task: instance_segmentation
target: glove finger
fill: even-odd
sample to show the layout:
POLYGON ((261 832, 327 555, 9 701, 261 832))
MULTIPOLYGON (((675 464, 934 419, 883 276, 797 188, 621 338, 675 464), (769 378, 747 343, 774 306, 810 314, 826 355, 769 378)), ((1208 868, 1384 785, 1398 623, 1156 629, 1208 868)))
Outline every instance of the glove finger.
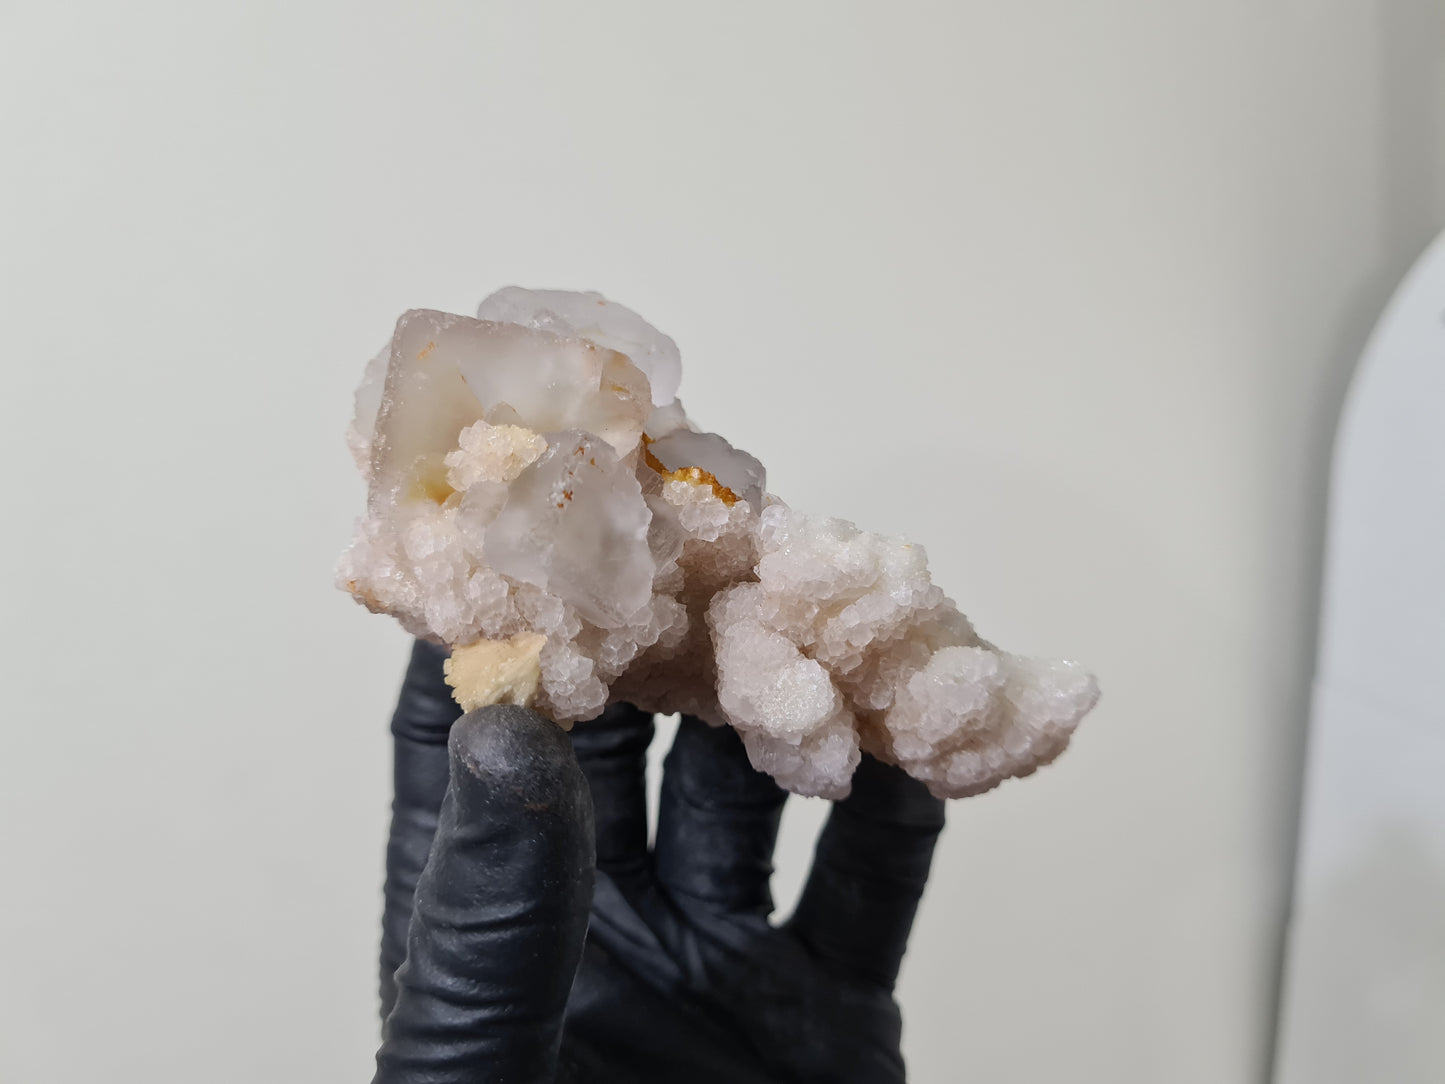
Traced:
POLYGON ((417 639, 414 644, 391 724, 393 739, 393 791, 392 814, 387 850, 380 960, 381 1017, 385 1019, 395 1001, 394 972, 403 960, 416 885, 430 851, 448 778, 447 738, 453 724, 462 715, 442 677, 446 649, 417 639))
POLYGON ((647 838, 646 755, 655 730, 653 713, 643 712, 629 704, 613 704, 594 721, 577 724, 571 731, 573 747, 591 790, 596 828, 597 868, 624 886, 646 878, 650 863, 647 838))
POLYGON ((773 906, 770 886, 773 852, 786 793, 770 777, 753 769, 739 735, 730 727, 711 727, 696 718, 684 716, 664 765, 654 863, 657 878, 672 896, 700 902, 714 909, 739 914, 769 915, 773 906))
POLYGON ((850 795, 835 805, 818 840, 813 866, 796 910, 787 926, 817 955, 845 973, 891 988, 894 984, 928 875, 936 841, 944 823, 944 803, 902 770, 865 755, 854 776, 850 795))
POLYGON ((396 975, 397 1001, 384 1026, 376 1084, 425 1080, 433 1084, 552 1081, 555 1071, 564 1009, 583 946, 593 886, 593 828, 590 795, 566 734, 538 714, 519 707, 496 706, 464 715, 451 732, 449 782, 432 851, 417 889, 405 960, 396 975))

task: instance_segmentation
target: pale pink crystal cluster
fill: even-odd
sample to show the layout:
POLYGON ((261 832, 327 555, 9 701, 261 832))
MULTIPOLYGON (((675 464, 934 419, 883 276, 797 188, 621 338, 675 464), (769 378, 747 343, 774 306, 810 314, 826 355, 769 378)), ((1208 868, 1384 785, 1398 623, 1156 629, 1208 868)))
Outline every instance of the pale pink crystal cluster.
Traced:
POLYGON ((594 294, 507 288, 483 301, 475 318, 419 309, 402 315, 390 346, 369 364, 357 397, 350 446, 369 482, 369 506, 338 569, 340 585, 370 609, 395 615, 410 632, 451 646, 485 677, 483 698, 521 701, 563 724, 592 719, 612 700, 663 713, 681 711, 739 730, 754 764, 795 793, 844 796, 862 751, 902 767, 942 797, 977 794, 1056 758, 1098 695, 1094 679, 1075 663, 1013 656, 980 639, 967 619, 930 579, 924 549, 895 538, 862 532, 847 521, 799 513, 766 491, 763 465, 716 434, 697 432, 676 397, 682 371, 676 344, 629 310, 594 294))

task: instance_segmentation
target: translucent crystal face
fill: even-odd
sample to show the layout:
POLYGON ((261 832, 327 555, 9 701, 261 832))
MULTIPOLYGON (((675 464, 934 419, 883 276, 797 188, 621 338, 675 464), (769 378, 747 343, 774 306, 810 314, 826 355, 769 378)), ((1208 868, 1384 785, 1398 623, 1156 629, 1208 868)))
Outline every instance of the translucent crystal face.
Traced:
POLYGON ((485 532, 483 555, 492 569, 516 581, 531 584, 569 603, 581 618, 601 629, 620 628, 649 604, 656 567, 647 543, 651 515, 634 472, 621 462, 610 444, 586 432, 571 431, 548 435, 548 450, 511 483, 504 506, 485 532))
POLYGON ((413 310, 399 319, 369 443, 372 505, 420 495, 446 499, 444 458, 458 447, 461 431, 479 421, 517 426, 536 432, 579 430, 595 434, 624 456, 636 449, 652 406, 648 380, 625 356, 587 340, 511 324, 491 322, 427 310, 413 310))
POLYGON ((551 290, 528 290, 517 287, 507 287, 489 296, 478 307, 477 318, 552 331, 564 336, 578 336, 627 356, 649 379, 653 405, 664 406, 674 401, 681 379, 681 361, 676 342, 653 327, 632 310, 608 300, 598 293, 551 290))
POLYGON ((593 718, 613 699, 661 712, 683 711, 739 729, 754 764, 796 792, 841 797, 863 752, 900 765, 943 797, 976 794, 1055 758, 1098 696, 1095 680, 1074 663, 1020 658, 988 645, 930 578, 923 548, 833 519, 800 514, 767 493, 763 464, 718 435, 695 430, 675 396, 681 373, 676 345, 633 312, 600 296, 509 287, 482 302, 476 319, 422 309, 402 315, 389 350, 367 365, 348 442, 371 483, 368 510, 338 568, 339 584, 371 609, 395 615, 409 631, 458 648, 449 677, 465 705, 520 698, 563 724, 593 718))

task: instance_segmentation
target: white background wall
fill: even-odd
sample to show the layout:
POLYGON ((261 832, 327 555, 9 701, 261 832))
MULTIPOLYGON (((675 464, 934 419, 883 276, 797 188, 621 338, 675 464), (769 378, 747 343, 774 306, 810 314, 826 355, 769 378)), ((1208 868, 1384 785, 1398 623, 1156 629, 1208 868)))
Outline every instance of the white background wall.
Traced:
MULTIPOLYGON (((407 647, 400 631, 331 590, 329 572, 363 498, 341 440, 353 381, 405 307, 467 308, 502 283, 599 289, 643 313, 682 344, 690 411, 767 462, 771 487, 794 503, 925 542, 940 581, 994 640, 1023 652, 1079 656, 1100 674, 1106 697, 1063 760, 1037 777, 955 806, 901 985, 908 1055, 917 1081, 1245 1082, 1264 1074, 1293 841, 1329 436, 1354 354, 1387 289, 1442 219, 1439 7, 1425 0, 1046 0, 1017 4, 0 4, 0 341, 3 345, 5 739, 0 757, 0 1080, 366 1080, 375 1041, 373 965, 388 784, 387 718, 407 647)), ((796 886, 819 810, 798 803, 782 850, 786 886, 796 886)))

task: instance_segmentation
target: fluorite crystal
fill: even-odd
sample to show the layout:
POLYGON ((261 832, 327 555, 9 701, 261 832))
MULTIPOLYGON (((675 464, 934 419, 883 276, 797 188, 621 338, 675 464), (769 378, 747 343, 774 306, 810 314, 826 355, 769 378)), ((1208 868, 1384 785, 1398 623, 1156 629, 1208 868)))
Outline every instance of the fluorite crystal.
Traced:
POLYGON ((676 398, 682 370, 676 344, 632 311, 594 294, 511 288, 483 301, 475 318, 417 309, 401 316, 389 348, 367 365, 348 442, 369 481, 368 509, 339 565, 339 583, 369 609, 395 615, 409 632, 453 647, 447 676, 464 708, 497 702, 526 703, 565 726, 596 717, 611 700, 659 712, 685 712, 738 729, 754 764, 797 793, 842 797, 863 751, 902 767, 942 797, 970 796, 1056 758, 1098 696, 1095 681, 1075 663, 1021 658, 986 643, 930 577, 923 547, 859 530, 847 521, 799 513, 766 491, 763 465, 716 434, 697 431, 676 398))

